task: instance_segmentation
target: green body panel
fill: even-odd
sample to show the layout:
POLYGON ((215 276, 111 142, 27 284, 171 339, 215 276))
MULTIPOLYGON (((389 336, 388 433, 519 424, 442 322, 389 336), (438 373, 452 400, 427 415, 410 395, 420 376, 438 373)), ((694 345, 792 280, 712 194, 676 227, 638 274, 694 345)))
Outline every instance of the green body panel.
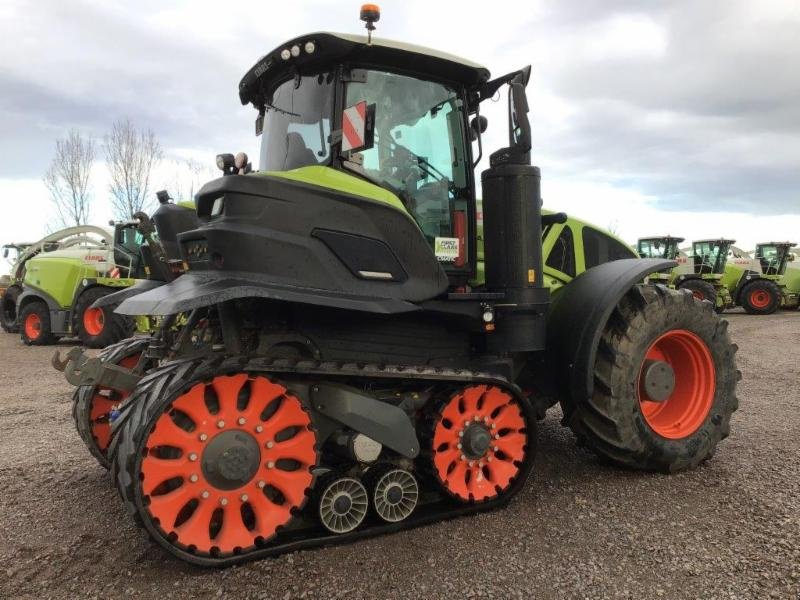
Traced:
POLYGON ((76 289, 84 278, 98 278, 99 272, 79 259, 63 258, 56 258, 41 256, 30 260, 27 265, 24 284, 42 291, 52 297, 61 308, 67 309, 72 306, 76 289))
POLYGON ((793 308, 800 305, 800 268, 795 268, 788 266, 780 280, 779 284, 782 288, 785 303, 783 308, 793 308))
POLYGON ((265 175, 287 179, 330 189, 364 198, 389 205, 406 214, 408 213, 400 198, 384 188, 342 171, 325 166, 307 166, 287 171, 275 171, 257 172, 253 175, 265 175))

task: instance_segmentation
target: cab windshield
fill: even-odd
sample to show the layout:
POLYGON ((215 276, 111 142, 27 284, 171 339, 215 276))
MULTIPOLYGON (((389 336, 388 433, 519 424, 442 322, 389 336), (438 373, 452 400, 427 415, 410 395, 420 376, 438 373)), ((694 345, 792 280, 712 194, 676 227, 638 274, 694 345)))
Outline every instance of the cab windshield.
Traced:
POLYGON ((724 269, 727 257, 727 253, 729 244, 721 244, 717 242, 698 242, 693 244, 694 259, 696 266, 700 266, 700 273, 722 273, 724 269))
POLYGON ((640 240, 638 244, 638 252, 642 258, 659 258, 673 260, 678 256, 678 244, 677 240, 640 240))
POLYGON ((469 236, 466 231, 469 188, 467 156, 465 147, 463 102, 457 91, 443 84, 381 71, 367 71, 346 85, 345 106, 352 106, 363 101, 375 105, 374 143, 372 147, 350 156, 350 164, 357 164, 357 170, 373 181, 393 191, 400 197, 434 249, 440 261, 458 267, 464 264, 469 236))
POLYGON ((328 140, 331 132, 331 119, 333 112, 334 80, 333 74, 324 73, 316 75, 299 76, 283 83, 276 88, 270 102, 266 104, 261 145, 259 168, 266 171, 283 171, 327 163, 330 156, 328 140))

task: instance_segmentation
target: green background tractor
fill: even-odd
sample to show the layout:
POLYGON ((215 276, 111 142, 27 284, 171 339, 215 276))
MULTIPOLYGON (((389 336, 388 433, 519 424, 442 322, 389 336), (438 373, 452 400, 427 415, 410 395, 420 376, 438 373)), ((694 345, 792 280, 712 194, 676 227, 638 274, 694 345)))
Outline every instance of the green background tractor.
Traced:
POLYGON ((796 306, 798 296, 787 289, 784 278, 791 248, 793 244, 789 242, 770 242, 758 244, 754 256, 741 252, 732 252, 726 265, 722 282, 729 291, 734 305, 741 306, 750 314, 771 314, 783 305, 796 306))

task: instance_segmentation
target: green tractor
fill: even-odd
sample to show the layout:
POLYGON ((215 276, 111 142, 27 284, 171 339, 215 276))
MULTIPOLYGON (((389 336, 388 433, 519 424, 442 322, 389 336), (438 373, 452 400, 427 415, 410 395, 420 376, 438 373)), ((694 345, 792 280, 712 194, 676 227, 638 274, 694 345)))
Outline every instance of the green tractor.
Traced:
POLYGON ((687 289, 699 300, 708 300, 715 308, 716 312, 720 313, 731 304, 730 296, 722 281, 729 248, 734 241, 722 239, 697 241, 692 244, 691 254, 678 248, 684 238, 669 236, 640 238, 637 243, 638 254, 643 258, 662 258, 676 261, 678 266, 648 276, 650 281, 670 285, 676 289, 687 289))
MULTIPOLYGON (((198 226, 177 236, 187 271, 173 281, 123 300, 116 312, 126 315, 161 315, 165 321, 144 346, 128 350, 128 364, 71 354, 64 369, 84 385, 110 386, 123 398, 112 409, 108 461, 125 508, 156 542, 181 559, 201 565, 224 565, 298 549, 353 540, 503 506, 521 490, 534 464, 537 418, 560 401, 565 423, 594 452, 625 467, 668 472, 694 467, 712 456, 719 441, 728 435, 738 375, 726 323, 690 294, 640 282, 653 273, 676 265, 672 260, 620 258, 625 252, 562 214, 542 214, 539 169, 531 165, 531 134, 526 96, 530 67, 493 79, 479 64, 431 49, 347 34, 313 33, 289 40, 259 60, 239 84, 241 102, 255 106, 262 146, 259 170, 251 173, 244 156, 219 155, 223 176, 206 184, 196 195, 198 226), (481 174, 483 195, 481 249, 474 169, 482 153, 481 104, 508 86, 508 145, 490 154, 490 167, 481 174), (554 285, 557 272, 570 278, 554 285)), ((379 14, 373 5, 361 9, 371 34, 379 14)))
MULTIPOLYGON (((103 348, 128 337, 139 322, 140 328, 148 329, 150 320, 140 317, 135 320, 113 312, 117 305, 125 299, 152 288, 160 281, 171 280, 173 274, 182 270, 182 261, 168 261, 163 247, 171 242, 162 243, 150 236, 156 231, 147 214, 137 213, 134 219, 126 222, 112 223, 113 230, 90 226, 72 228, 67 239, 63 231, 30 248, 19 258, 16 274, 19 292, 4 310, 9 320, 15 315, 23 342, 29 345, 47 345, 64 336, 77 335, 85 347, 103 348), (48 251, 38 252, 48 244, 52 245, 48 251)), ((158 192, 161 206, 153 218, 157 220, 163 211, 176 211, 175 219, 186 229, 197 224, 194 206, 187 207, 170 203, 166 192, 158 192)), ((177 256, 177 241, 171 252, 177 256)))
POLYGON ((787 266, 791 257, 792 242, 768 242, 757 244, 754 258, 742 252, 728 261, 723 282, 729 289, 735 304, 741 306, 750 314, 771 314, 781 307, 797 308, 800 291, 797 279, 791 272, 787 275, 787 266))

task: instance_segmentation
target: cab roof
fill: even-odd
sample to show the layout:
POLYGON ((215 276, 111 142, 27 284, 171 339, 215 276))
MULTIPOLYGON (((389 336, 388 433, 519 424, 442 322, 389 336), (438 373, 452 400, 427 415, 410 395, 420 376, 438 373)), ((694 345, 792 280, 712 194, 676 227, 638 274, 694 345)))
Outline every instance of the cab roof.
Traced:
POLYGON ((275 88, 295 72, 320 70, 344 62, 350 62, 362 65, 409 71, 425 76, 471 87, 487 82, 491 73, 483 66, 463 58, 433 49, 374 36, 370 45, 366 36, 327 32, 316 32, 297 37, 281 45, 260 59, 243 77, 239 86, 239 93, 242 104, 252 103, 258 106, 262 105, 275 88), (281 55, 284 50, 290 51, 295 45, 300 49, 299 55, 284 60, 281 55), (309 53, 305 49, 307 42, 313 42, 313 52, 309 53))

